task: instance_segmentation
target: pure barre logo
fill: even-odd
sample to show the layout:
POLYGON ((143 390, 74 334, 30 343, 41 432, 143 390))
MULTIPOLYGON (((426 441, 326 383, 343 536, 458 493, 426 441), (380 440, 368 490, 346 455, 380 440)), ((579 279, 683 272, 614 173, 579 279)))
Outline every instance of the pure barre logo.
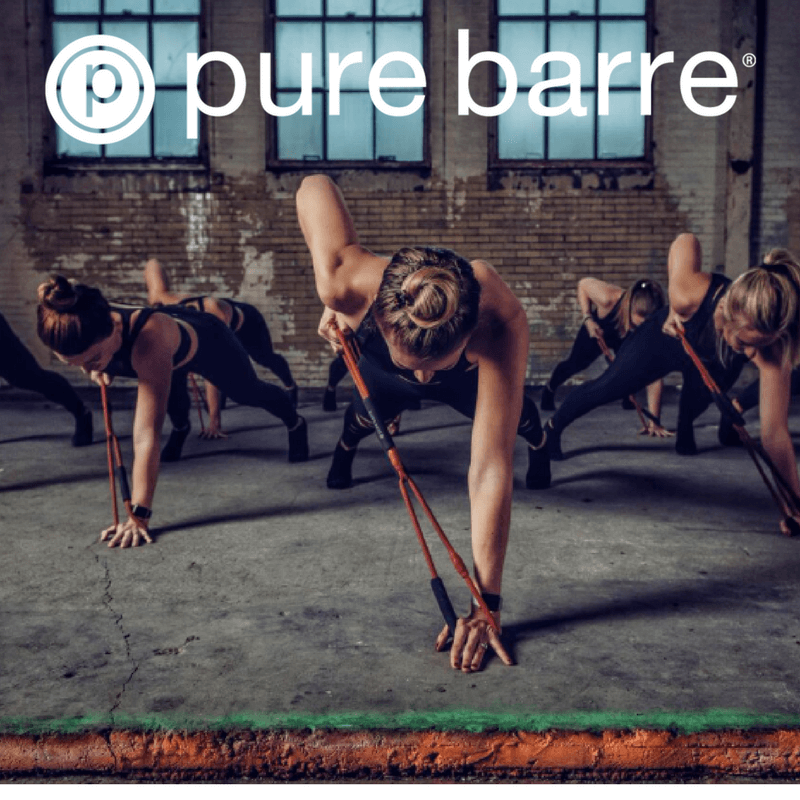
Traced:
MULTIPOLYGON (((135 132, 151 114, 156 89, 152 71, 144 56, 130 44, 114 36, 96 35, 77 39, 59 53, 51 65, 46 78, 46 101, 52 117, 65 132, 81 141, 95 145, 118 142, 135 132)), ((492 50, 469 54, 469 30, 458 30, 458 115, 501 116, 514 104, 520 80, 510 59, 492 50), (481 106, 471 95, 468 82, 473 69, 482 62, 493 62, 506 78, 503 93, 495 106, 481 106)), ((186 139, 198 138, 198 113, 221 118, 234 113, 241 105, 247 92, 247 79, 241 63, 229 53, 214 51, 202 55, 187 53, 186 109, 187 113, 186 139), (197 84, 203 68, 212 62, 227 65, 234 79, 232 97, 222 106, 211 106, 201 99, 197 84)), ((559 62, 567 66, 565 76, 536 82, 528 92, 528 106, 534 115, 553 117, 568 113, 580 118, 589 112, 581 102, 581 62, 575 54, 556 50, 537 55, 531 60, 530 73, 543 74, 546 64, 559 62), (550 89, 569 90, 566 101, 557 106, 543 105, 542 95, 550 89)), ((383 89, 424 90, 428 82, 422 64, 411 54, 395 50, 378 58, 369 70, 368 89, 373 106, 386 115, 400 117, 411 115, 422 107, 426 97, 421 91, 403 106, 393 105, 383 89), (408 78, 387 77, 382 74, 389 64, 404 63, 410 72, 408 78)), ((690 58, 680 70, 680 93, 685 106, 698 116, 715 117, 730 111, 736 100, 735 90, 713 106, 701 104, 694 95, 695 88, 738 89, 738 76, 732 61, 720 53, 706 50, 690 58), (718 65, 724 74, 720 77, 699 77, 694 74, 701 65, 711 63, 718 65)), ((272 53, 260 53, 259 95, 262 108, 270 116, 312 115, 313 79, 313 54, 300 52, 301 84, 298 100, 289 106, 277 106, 271 95, 272 53)), ((340 88, 344 72, 353 65, 363 63, 364 53, 358 50, 341 57, 340 53, 328 52, 328 114, 335 117, 340 114, 340 88)), ((609 87, 614 69, 634 61, 630 50, 610 57, 608 53, 597 54, 597 115, 609 115, 609 87)), ((653 59, 649 53, 639 54, 640 115, 652 114, 652 85, 655 72, 675 62, 672 50, 653 59)), ((746 67, 755 66, 755 57, 749 54, 742 60, 746 67)))

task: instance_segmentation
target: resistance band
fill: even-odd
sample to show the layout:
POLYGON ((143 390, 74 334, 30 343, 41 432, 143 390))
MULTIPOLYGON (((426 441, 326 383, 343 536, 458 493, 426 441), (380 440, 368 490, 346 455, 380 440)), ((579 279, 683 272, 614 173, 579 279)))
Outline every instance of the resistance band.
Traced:
POLYGON ((499 629, 480 592, 471 577, 462 559, 452 546, 417 486, 406 471, 391 436, 371 399, 368 388, 361 374, 349 339, 338 326, 335 319, 331 323, 342 347, 342 355, 374 427, 376 435, 399 478, 399 487, 431 575, 431 588, 451 634, 455 632, 457 617, 442 580, 438 575, 430 552, 415 512, 408 489, 414 494, 444 546, 457 573, 462 577, 475 600, 485 615, 492 629, 499 634, 499 629))
POLYGON ((107 394, 107 388, 101 377, 100 385, 106 434, 107 453, 113 518, 115 528, 119 523, 116 490, 116 479, 118 479, 123 503, 128 515, 132 520, 136 519, 132 512, 131 496, 126 469, 123 462, 119 441, 113 430, 110 407, 107 394))

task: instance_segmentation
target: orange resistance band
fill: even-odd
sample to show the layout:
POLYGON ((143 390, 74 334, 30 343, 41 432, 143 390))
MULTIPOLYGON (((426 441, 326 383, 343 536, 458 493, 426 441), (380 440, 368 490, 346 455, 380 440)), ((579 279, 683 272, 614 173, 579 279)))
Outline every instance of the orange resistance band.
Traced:
POLYGON ((120 491, 124 506, 130 519, 135 520, 132 510, 131 495, 126 471, 123 461, 119 441, 113 430, 110 407, 107 394, 107 388, 101 377, 100 387, 106 433, 107 453, 113 518, 115 527, 119 524, 119 518, 117 504, 115 472, 120 484, 120 491), (116 471, 113 465, 116 464, 116 471))
POLYGON ((698 370, 704 383, 711 393, 714 400, 723 415, 728 417, 748 452, 784 518, 791 535, 800 534, 800 526, 791 516, 800 513, 800 499, 795 494, 792 488, 776 468, 763 447, 752 438, 746 430, 742 416, 727 396, 721 391, 712 377, 687 340, 683 331, 678 330, 678 337, 688 355, 698 370), (768 468, 772 476, 772 482, 757 458, 760 458, 768 468))
POLYGON ((499 633, 499 629, 479 590, 472 579, 462 559, 452 546, 416 484, 407 473, 392 439, 370 397, 368 388, 359 370, 350 341, 333 320, 332 326, 343 349, 342 355, 375 429, 376 434, 399 478, 399 487, 432 577, 431 586, 440 608, 452 634, 455 630, 456 616, 441 579, 438 574, 408 493, 409 487, 420 504, 447 551, 454 568, 464 581, 495 632, 499 633))

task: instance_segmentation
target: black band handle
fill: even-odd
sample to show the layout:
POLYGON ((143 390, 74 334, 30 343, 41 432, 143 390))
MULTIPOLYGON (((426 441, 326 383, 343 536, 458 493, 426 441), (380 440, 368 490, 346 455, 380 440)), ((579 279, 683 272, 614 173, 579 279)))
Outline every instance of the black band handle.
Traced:
POLYGON ((121 465, 116 468, 121 494, 123 501, 130 501, 131 497, 126 468, 121 465))
POLYGON ((431 588, 437 601, 441 612, 449 629, 451 637, 455 631, 457 620, 457 616, 454 609, 441 578, 437 576, 436 578, 431 579, 431 588))

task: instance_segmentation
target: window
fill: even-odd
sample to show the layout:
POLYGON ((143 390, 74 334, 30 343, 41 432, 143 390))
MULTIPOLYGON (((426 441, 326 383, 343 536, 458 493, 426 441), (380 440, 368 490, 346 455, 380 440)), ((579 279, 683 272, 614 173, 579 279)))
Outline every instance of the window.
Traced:
MULTIPOLYGON (((640 114, 640 54, 648 51, 648 32, 645 0, 497 0, 497 50, 511 60, 518 79, 518 93, 512 106, 497 117, 496 159, 552 161, 643 159, 646 154, 646 127, 648 118, 640 114), (560 51, 575 54, 580 64, 580 105, 588 110, 585 116, 576 116, 569 110, 557 116, 536 115, 528 105, 529 90, 537 83, 567 77, 570 67, 562 60, 547 62, 541 72, 531 73, 531 64, 538 54, 560 51), (608 115, 598 114, 598 53, 608 53, 609 64, 617 54, 631 51, 631 62, 613 68, 608 83, 608 115)), ((568 102, 569 86, 543 89, 539 100, 544 107, 556 108, 568 102)), ((497 103, 503 98, 506 86, 505 72, 497 68, 497 103)))
POLYGON ((121 141, 105 145, 88 144, 71 137, 56 125, 56 155, 60 158, 68 157, 108 159, 124 158, 129 159, 198 158, 198 140, 186 138, 186 53, 198 52, 200 0, 53 0, 52 21, 52 51, 54 57, 69 43, 85 36, 103 34, 116 36, 135 46, 147 59, 153 71, 156 84, 155 104, 148 120, 135 132, 121 141))
MULTIPOLYGON (((369 71, 376 60, 387 53, 398 51, 410 54, 424 67, 423 0, 275 0, 275 15, 272 81, 272 96, 277 106, 292 107, 301 96, 301 53, 312 53, 312 113, 304 116, 299 109, 288 116, 275 116, 272 157, 282 162, 326 162, 421 163, 425 157, 425 103, 409 116, 390 116, 375 108, 368 90, 369 71), (362 52, 362 61, 346 67, 340 77, 340 113, 332 115, 328 53, 338 53, 340 62, 353 52, 362 52)), ((425 90, 388 87, 381 90, 381 96, 389 105, 400 108, 410 105, 415 95, 425 94, 425 90)), ((411 65, 394 60, 381 71, 382 78, 414 78, 411 65)))

